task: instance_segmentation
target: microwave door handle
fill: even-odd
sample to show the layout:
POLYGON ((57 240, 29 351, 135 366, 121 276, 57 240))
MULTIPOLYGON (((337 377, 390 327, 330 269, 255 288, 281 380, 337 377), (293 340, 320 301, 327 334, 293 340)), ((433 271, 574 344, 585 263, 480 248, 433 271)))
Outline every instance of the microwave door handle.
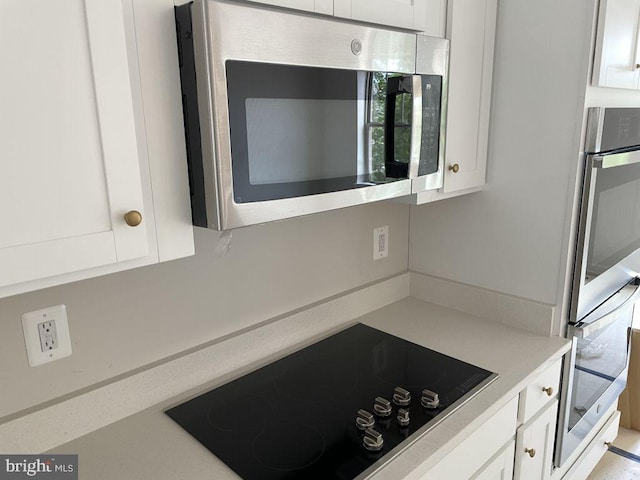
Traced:
MULTIPOLYGON (((411 75, 402 75, 404 76, 389 77, 387 81, 385 101, 384 139, 385 149, 385 176, 391 178, 410 178, 410 167, 412 163, 416 163, 413 158, 415 148, 414 147, 413 123, 415 119, 415 113, 416 109, 414 84, 416 83, 415 76, 411 75), (412 118, 410 156, 410 160, 409 164, 397 161, 395 158, 395 123, 396 103, 397 95, 409 93, 414 95, 414 101, 412 107, 412 118)), ((421 109, 421 92, 419 88, 417 92, 420 97, 420 111, 421 109)), ((413 166, 413 170, 417 170, 417 164, 413 166)))
POLYGON ((569 334, 574 337, 583 338, 588 337, 597 331, 609 325, 617 320, 621 312, 629 305, 637 301, 640 293, 640 277, 635 277, 624 287, 606 301, 603 305, 611 302, 618 301, 618 295, 623 294, 628 286, 633 286, 633 291, 620 305, 611 311, 593 320, 586 322, 579 322, 575 325, 569 325, 569 334))
POLYGON ((423 109, 422 94, 422 79, 421 75, 412 75, 412 82, 413 97, 411 128, 411 135, 410 154, 408 178, 416 178, 419 173, 419 169, 421 150, 423 109))

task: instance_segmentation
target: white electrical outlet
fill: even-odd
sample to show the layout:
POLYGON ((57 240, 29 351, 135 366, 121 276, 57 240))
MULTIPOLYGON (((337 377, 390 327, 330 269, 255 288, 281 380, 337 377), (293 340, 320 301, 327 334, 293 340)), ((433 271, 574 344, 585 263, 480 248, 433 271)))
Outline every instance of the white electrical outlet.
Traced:
POLYGON ((57 306, 23 314, 22 323, 29 363, 33 367, 72 355, 68 322, 65 304, 57 306))
POLYGON ((378 260, 384 258, 388 256, 389 230, 389 226, 381 226, 383 227, 378 227, 373 230, 373 259, 378 260))
POLYGON ((51 319, 38 324, 38 332, 40 340, 41 351, 45 352, 51 350, 58 348, 57 333, 56 320, 51 319))

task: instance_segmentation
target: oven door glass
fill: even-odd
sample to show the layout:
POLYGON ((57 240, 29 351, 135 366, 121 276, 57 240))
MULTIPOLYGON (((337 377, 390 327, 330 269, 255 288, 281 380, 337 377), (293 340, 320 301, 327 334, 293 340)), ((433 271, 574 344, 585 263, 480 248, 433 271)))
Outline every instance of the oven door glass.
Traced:
POLYGON ((413 112, 414 106, 423 104, 414 102, 413 75, 246 62, 229 60, 226 65, 234 197, 235 203, 243 203, 287 198, 345 190, 386 183, 408 178, 411 155, 416 151, 411 141, 424 143, 423 156, 428 157, 420 161, 420 174, 427 174, 437 166, 438 147, 431 139, 439 137, 439 124, 433 125, 433 119, 440 119, 442 77, 421 75, 422 83, 430 86, 419 91, 426 106, 424 123, 429 126, 427 138, 421 138, 422 112, 413 112))
MULTIPOLYGON (((604 168, 597 168, 590 229, 589 247, 587 252, 586 281, 592 280, 603 273, 640 248, 640 162, 604 168)), ((618 154, 604 159, 618 157, 624 160, 626 154, 618 154)))
POLYGON ((591 326, 585 325, 585 332, 591 331, 582 338, 574 338, 576 351, 573 384, 568 426, 570 431, 593 407, 614 391, 618 393, 611 398, 616 398, 625 387, 629 353, 629 333, 635 312, 634 303, 636 298, 637 286, 632 283, 621 290, 606 304, 589 316, 598 318, 591 326), (612 311, 602 314, 604 308, 612 311))

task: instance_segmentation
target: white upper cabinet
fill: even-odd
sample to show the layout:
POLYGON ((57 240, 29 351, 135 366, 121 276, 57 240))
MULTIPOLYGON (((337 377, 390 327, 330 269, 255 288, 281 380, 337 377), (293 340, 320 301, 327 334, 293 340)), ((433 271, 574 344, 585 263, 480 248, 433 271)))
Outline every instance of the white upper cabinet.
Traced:
POLYGON ((333 15, 333 4, 334 0, 250 0, 257 3, 261 3, 275 6, 307 11, 330 15, 333 15))
MULTIPOLYGON (((123 7, 120 1, 86 0, 51 1, 36 0, 29 2, 4 2, 0 8, 0 56, 3 60, 3 77, 0 95, 0 144, 3 158, 0 167, 0 297, 98 274, 96 267, 158 261, 153 203, 150 191, 149 167, 140 156, 148 149, 139 143, 132 89, 130 70, 123 7), (86 275, 65 278, 64 273, 86 271, 86 275), (41 283, 37 281, 53 277, 57 280, 41 283)), ((186 172, 178 179, 187 183, 186 172)))
POLYGON ((358 21, 377 24, 422 32, 427 35, 439 37, 444 37, 445 33, 446 9, 447 0, 250 0, 259 3, 335 16, 358 21))
POLYGON ((446 37, 450 40, 448 94, 444 174, 443 187, 438 190, 420 192, 402 201, 412 204, 422 204, 477 191, 485 184, 488 149, 489 126, 497 13, 497 0, 448 0, 446 37))
POLYGON ((0 144, 3 150, 3 160, 0 164, 0 216, 3 226, 0 238, 0 282, 2 286, 60 273, 141 257, 148 254, 147 236, 144 226, 130 227, 123 218, 128 211, 140 211, 144 223, 146 214, 143 204, 121 7, 120 3, 97 0, 75 0, 62 2, 4 2, 0 19, 0 55, 3 59, 3 84, 0 103, 0 144))
POLYGON ((592 83, 595 86, 634 89, 640 88, 640 57, 639 44, 640 0, 601 0, 599 9, 598 26, 592 83))
POLYGON ((447 0, 426 0, 425 16, 423 34, 436 37, 445 38, 446 34, 447 6, 447 0))
POLYGON ((449 0, 447 27, 447 36, 450 40, 449 85, 444 180, 443 194, 480 186, 485 183, 492 81, 497 9, 497 0, 449 0))
POLYGON ((334 0, 334 15, 341 17, 367 22, 403 28, 419 31, 424 31, 426 23, 427 0, 334 0))

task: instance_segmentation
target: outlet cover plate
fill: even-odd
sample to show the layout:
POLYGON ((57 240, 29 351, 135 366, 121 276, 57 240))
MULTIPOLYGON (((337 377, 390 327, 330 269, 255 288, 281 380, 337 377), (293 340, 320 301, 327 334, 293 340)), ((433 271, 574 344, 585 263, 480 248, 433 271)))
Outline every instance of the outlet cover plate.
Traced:
POLYGON ((67 314, 65 305, 60 305, 26 313, 22 315, 22 323, 29 364, 32 367, 70 356, 72 354, 67 314), (55 339, 58 345, 53 348, 44 349, 39 328, 43 323, 47 324, 52 321, 55 331, 55 339))
POLYGON ((373 233, 373 260, 378 260, 387 257, 389 252, 388 248, 389 236, 389 226, 384 226, 380 227, 374 228, 373 233))

